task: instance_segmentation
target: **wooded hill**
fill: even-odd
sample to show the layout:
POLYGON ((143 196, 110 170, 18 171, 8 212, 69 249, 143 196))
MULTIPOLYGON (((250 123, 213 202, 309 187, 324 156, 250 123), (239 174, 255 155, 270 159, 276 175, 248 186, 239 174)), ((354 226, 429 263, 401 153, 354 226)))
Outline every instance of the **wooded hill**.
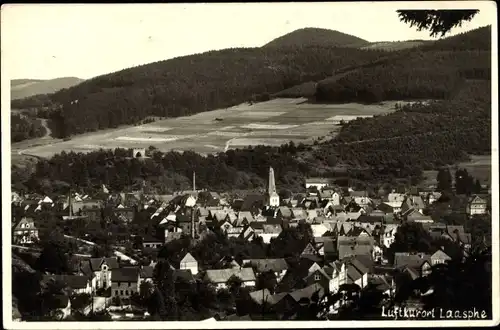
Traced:
MULTIPOLYGON (((121 73, 100 77, 52 97, 73 100, 86 89, 90 95, 77 103, 93 102, 110 93, 122 94, 123 99, 114 98, 115 102, 132 102, 136 100, 165 100, 173 94, 146 97, 144 93, 168 86, 184 86, 176 95, 184 95, 183 103, 176 99, 175 103, 187 107, 188 102, 206 111, 208 105, 232 100, 250 94, 284 87, 285 83, 301 77, 299 70, 304 67, 307 76, 303 81, 314 81, 313 75, 324 75, 335 66, 344 75, 339 81, 353 84, 358 90, 358 96, 363 96, 364 86, 351 77, 365 78, 366 86, 382 86, 381 95, 398 95, 410 98, 443 98, 426 104, 422 103, 403 107, 394 113, 369 119, 359 119, 343 126, 339 135, 332 140, 311 146, 288 144, 278 148, 264 147, 245 148, 207 157, 188 152, 183 153, 150 151, 151 158, 143 162, 127 159, 130 153, 126 150, 98 151, 87 154, 64 153, 38 163, 34 175, 13 170, 13 181, 26 186, 29 190, 48 191, 61 189, 60 180, 74 183, 81 187, 99 187, 103 183, 117 190, 137 188, 143 179, 157 191, 189 189, 192 173, 196 170, 197 186, 214 190, 259 188, 265 186, 269 165, 274 168, 280 188, 298 189, 303 186, 303 178, 308 176, 343 177, 375 184, 389 183, 396 184, 398 180, 410 180, 416 184, 424 171, 467 159, 467 154, 489 154, 491 149, 491 78, 487 71, 491 66, 490 54, 488 50, 491 31, 489 27, 435 42, 416 52, 406 50, 406 62, 400 53, 392 65, 386 53, 376 53, 345 48, 317 48, 288 50, 236 49, 209 53, 205 56, 193 55, 189 62, 187 57, 122 71, 121 73), (249 63, 281 64, 283 75, 265 75, 268 85, 257 83, 257 64, 254 71, 245 67, 245 60, 249 63), (171 80, 167 77, 202 76, 203 68, 210 69, 218 66, 218 80, 191 79, 171 80), (204 91, 214 96, 214 89, 200 88, 204 84, 212 86, 227 86, 218 92, 228 98, 200 98, 204 91), (356 73, 355 62, 348 55, 356 54, 368 79, 356 73), (227 70, 250 74, 246 79, 231 79, 227 70), (154 77, 162 72, 166 75, 156 80, 166 83, 163 87, 153 86, 154 77), (258 52, 267 56, 260 59, 250 60, 258 52), (326 60, 328 56, 341 53, 343 57, 326 60), (120 85, 124 87, 105 89, 106 83, 110 86, 120 85), (240 59, 226 65, 227 58, 240 59), (174 64, 192 62, 188 67, 174 64), (149 90, 134 88, 136 83, 149 90), (324 71, 312 72, 314 66, 324 71), (229 86, 240 86, 234 92, 229 86), (188 100, 189 93, 198 96, 188 100), (161 71, 165 67, 171 67, 171 71, 161 71), (445 72, 451 75, 446 77, 439 72, 445 72), (201 70, 187 70, 194 66, 201 70), (211 61, 221 66, 208 65, 211 61), (129 91, 134 97, 122 93, 129 91), (193 90, 185 86, 197 86, 193 90)), ((72 120, 64 115, 68 110, 79 118, 90 115, 85 111, 75 112, 79 105, 73 104, 62 112, 63 120, 72 120)), ((130 103, 128 108, 110 108, 125 114, 129 111, 139 117, 138 103, 130 103)), ((99 107, 103 113, 98 118, 109 118, 110 114, 118 113, 99 107)), ((149 110, 164 111, 158 103, 151 103, 149 110)), ((99 122, 88 118, 97 128, 99 122)), ((364 102, 373 101, 365 97, 364 102)))
POLYGON ((315 28, 302 28, 304 29, 299 29, 279 37, 264 45, 263 48, 270 48, 268 47, 281 48, 303 46, 307 47, 310 46, 333 47, 354 47, 358 48, 371 44, 367 41, 357 37, 337 31, 327 29, 315 28))

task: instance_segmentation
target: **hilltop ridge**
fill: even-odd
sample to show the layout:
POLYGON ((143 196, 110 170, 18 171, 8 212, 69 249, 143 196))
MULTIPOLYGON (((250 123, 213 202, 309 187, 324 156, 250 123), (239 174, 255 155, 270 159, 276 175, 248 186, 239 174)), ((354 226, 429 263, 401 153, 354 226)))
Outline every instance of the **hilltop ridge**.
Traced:
POLYGON ((264 47, 292 47, 301 46, 306 47, 310 46, 333 47, 360 47, 369 44, 369 42, 361 38, 334 30, 308 27, 296 30, 274 39, 263 46, 264 47))

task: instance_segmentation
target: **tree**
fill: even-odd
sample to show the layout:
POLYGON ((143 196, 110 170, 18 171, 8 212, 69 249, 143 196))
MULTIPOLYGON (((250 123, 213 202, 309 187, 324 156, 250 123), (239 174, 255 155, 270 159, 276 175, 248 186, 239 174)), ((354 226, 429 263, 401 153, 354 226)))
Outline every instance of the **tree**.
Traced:
POLYGON ((431 247, 431 238, 428 232, 423 228, 422 224, 413 222, 407 222, 400 226, 396 232, 394 241, 388 250, 388 257, 391 263, 393 262, 395 252, 421 252, 428 253, 431 247))
POLYGON ((396 10, 401 21, 408 24, 409 23, 411 27, 416 26, 418 31, 425 30, 430 31, 430 36, 433 37, 440 35, 442 37, 445 35, 455 27, 461 26, 464 21, 471 21, 474 16, 479 13, 479 10, 396 10))
POLYGON ((480 194, 482 190, 482 187, 480 182, 479 179, 476 179, 474 186, 474 188, 473 192, 476 194, 480 194))
POLYGON ((277 284, 277 281, 275 273, 271 270, 268 270, 270 271, 263 272, 258 275, 256 281, 256 285, 255 290, 268 289, 272 295, 277 284))
POLYGON ((450 191, 452 188, 452 177, 449 169, 447 168, 442 168, 438 170, 437 178, 438 184, 438 190, 441 191, 450 191))
POLYGON ((175 320, 178 314, 176 296, 175 297, 174 274, 174 270, 172 269, 167 261, 160 261, 155 267, 153 277, 153 279, 157 289, 153 299, 156 301, 157 309, 153 308, 153 311, 160 316, 162 320, 175 320))

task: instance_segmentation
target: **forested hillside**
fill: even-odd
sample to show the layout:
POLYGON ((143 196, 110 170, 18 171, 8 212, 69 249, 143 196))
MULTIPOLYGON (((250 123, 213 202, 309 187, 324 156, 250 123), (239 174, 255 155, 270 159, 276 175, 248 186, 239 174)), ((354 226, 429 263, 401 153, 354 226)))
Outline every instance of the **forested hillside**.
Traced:
POLYGON ((182 57, 136 67, 88 80, 76 86, 51 95, 22 100, 13 103, 13 107, 20 108, 33 107, 38 101, 42 105, 59 109, 52 114, 52 130, 56 137, 60 137, 127 124, 133 124, 148 116, 174 117, 183 116, 234 105, 247 101, 260 94, 275 93, 303 82, 319 80, 331 75, 337 69, 375 60, 385 53, 381 51, 370 51, 351 48, 343 48, 310 46, 312 47, 275 48, 229 49, 182 57))
POLYGON ((327 29, 315 28, 305 28, 296 30, 273 40, 262 47, 276 47, 278 48, 304 46, 341 47, 360 47, 368 45, 370 42, 357 37, 337 31, 327 29))
POLYGON ((16 142, 28 139, 45 136, 46 131, 42 124, 40 120, 31 118, 24 117, 18 114, 11 114, 11 142, 16 142))
POLYGON ((403 51, 389 60, 380 61, 374 65, 353 68, 340 77, 335 75, 318 82, 316 96, 317 102, 361 102, 372 103, 385 100, 428 99, 443 99, 450 98, 464 83, 466 79, 491 79, 491 27, 485 27, 467 33, 437 41, 415 49, 403 51))
POLYGON ((336 159, 344 164, 356 167, 369 167, 372 174, 378 175, 391 172, 395 177, 403 169, 411 169, 417 171, 440 168, 438 167, 468 159, 468 154, 491 154, 491 82, 486 80, 470 80, 449 100, 436 101, 425 104, 419 103, 402 107, 399 111, 383 116, 367 119, 358 119, 347 124, 333 140, 322 144, 315 154, 315 158, 327 163, 329 159, 336 159))

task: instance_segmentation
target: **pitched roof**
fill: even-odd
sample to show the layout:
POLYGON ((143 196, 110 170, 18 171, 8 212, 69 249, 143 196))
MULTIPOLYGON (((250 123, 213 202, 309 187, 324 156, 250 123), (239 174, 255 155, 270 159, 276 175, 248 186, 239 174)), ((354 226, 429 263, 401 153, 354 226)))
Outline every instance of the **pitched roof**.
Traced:
POLYGON ((442 250, 440 249, 439 249, 431 255, 430 258, 434 259, 447 260, 451 260, 451 257, 442 250))
POLYGON ((193 282, 196 280, 195 279, 190 269, 174 269, 173 272, 173 280, 176 281, 183 280, 181 281, 189 282, 193 282))
POLYGON ((22 217, 17 223, 14 227, 14 229, 15 231, 32 230, 36 229, 36 227, 33 219, 32 218, 22 217), (27 224, 30 227, 26 227, 27 224), (24 229, 23 227, 24 225, 24 229))
POLYGON ((272 300, 272 296, 270 292, 267 288, 256 291, 250 292, 250 294, 249 294, 252 300, 256 303, 260 305, 264 303, 262 302, 271 302, 272 300))
POLYGON ((294 299, 294 300, 298 302, 302 299, 306 298, 310 300, 315 293, 318 292, 319 296, 319 298, 323 297, 325 293, 325 289, 320 284, 316 283, 313 284, 308 286, 304 288, 296 290, 288 294, 294 299))
POLYGON ((189 252, 181 259, 180 263, 197 263, 197 261, 189 252))
POLYGON ((397 269, 398 268, 406 266, 412 268, 417 269, 421 267, 423 263, 429 259, 429 256, 424 254, 418 255, 420 254, 413 254, 401 252, 397 252, 396 254, 395 252, 394 265, 397 269))
POLYGON ((144 266, 140 268, 139 275, 142 278, 151 278, 153 277, 154 269, 156 267, 152 266, 144 266))
POLYGON ((278 258, 276 259, 249 259, 243 260, 243 265, 247 265, 254 268, 259 273, 268 271, 279 272, 283 271, 288 269, 288 264, 285 259, 278 258))
POLYGON ((292 217, 292 213, 291 209, 287 207, 282 206, 278 208, 279 215, 280 214, 284 217, 292 217))
POLYGON ((117 257, 112 257, 108 258, 90 258, 90 263, 92 271, 100 271, 100 267, 103 262, 104 262, 108 265, 109 269, 114 269, 119 268, 118 260, 117 257))
POLYGON ((230 269, 211 269, 206 271, 206 276, 211 282, 216 283, 225 283, 233 276, 235 276, 244 282, 249 281, 254 281, 256 280, 254 272, 252 268, 232 268, 230 269))
POLYGON ((75 290, 78 289, 83 289, 87 287, 89 279, 89 277, 84 275, 45 275, 44 278, 45 281, 52 279, 59 281, 63 283, 68 287, 75 290))
POLYGON ((123 268, 113 269, 111 273, 111 278, 112 282, 136 282, 138 279, 139 272, 139 268, 137 267, 121 267, 123 268))

